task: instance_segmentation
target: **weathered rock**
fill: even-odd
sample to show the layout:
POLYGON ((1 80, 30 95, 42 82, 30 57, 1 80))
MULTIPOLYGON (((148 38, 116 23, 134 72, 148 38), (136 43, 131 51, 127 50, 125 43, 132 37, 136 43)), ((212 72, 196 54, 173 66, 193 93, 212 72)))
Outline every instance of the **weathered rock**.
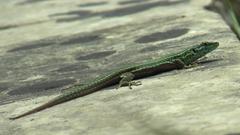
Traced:
POLYGON ((80 134, 99 135, 113 134, 126 135, 160 135, 225 135, 235 133, 240 133, 240 122, 238 118, 240 114, 240 91, 240 70, 239 66, 240 52, 239 42, 230 29, 218 14, 207 10, 203 7, 209 4, 210 0, 199 1, 189 0, 168 1, 146 0, 107 1, 93 0, 85 1, 63 0, 59 1, 47 0, 21 0, 0 1, 1 20, 0 29, 0 99, 1 103, 0 110, 0 135, 18 135, 67 134, 76 135, 80 134), (169 54, 199 43, 204 41, 217 41, 221 44, 217 50, 208 55, 208 61, 194 68, 174 71, 147 78, 141 80, 143 84, 131 90, 124 88, 117 90, 112 87, 92 94, 51 108, 15 121, 9 121, 8 117, 19 114, 46 102, 56 96, 61 89, 78 81, 82 83, 102 73, 117 68, 124 63, 135 63, 169 54))

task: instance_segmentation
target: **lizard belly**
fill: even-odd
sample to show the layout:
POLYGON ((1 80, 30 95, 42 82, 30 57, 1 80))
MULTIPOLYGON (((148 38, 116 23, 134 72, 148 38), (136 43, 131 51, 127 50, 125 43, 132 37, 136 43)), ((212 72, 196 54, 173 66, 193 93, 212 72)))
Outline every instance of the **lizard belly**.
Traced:
POLYGON ((162 64, 158 66, 154 66, 147 68, 145 68, 141 70, 135 71, 137 72, 132 72, 134 75, 134 79, 137 79, 150 76, 155 75, 160 73, 169 71, 177 69, 179 69, 179 65, 178 67, 175 63, 165 63, 167 64, 162 64))

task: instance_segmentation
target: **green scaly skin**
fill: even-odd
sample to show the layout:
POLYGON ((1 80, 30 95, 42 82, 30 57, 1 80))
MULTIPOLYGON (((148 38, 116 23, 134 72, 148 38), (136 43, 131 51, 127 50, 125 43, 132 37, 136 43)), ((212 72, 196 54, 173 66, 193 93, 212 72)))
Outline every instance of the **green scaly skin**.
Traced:
POLYGON ((220 43, 216 42, 204 42, 202 43, 182 51, 181 52, 164 57, 146 62, 141 64, 132 65, 118 70, 109 74, 100 77, 94 80, 88 84, 82 85, 76 85, 68 89, 64 94, 60 95, 46 103, 27 112, 17 116, 9 118, 9 119, 13 120, 32 114, 48 108, 68 101, 76 98, 84 96, 97 91, 105 87, 110 86, 116 84, 120 82, 120 87, 122 82, 126 83, 125 79, 129 82, 129 86, 133 84, 135 84, 130 82, 132 78, 137 79, 149 76, 168 71, 176 69, 180 69, 185 67, 190 66, 200 58, 201 58, 218 47, 220 43), (130 72, 130 80, 128 77, 129 75, 130 72), (128 74, 128 75, 124 75, 124 74, 128 74))

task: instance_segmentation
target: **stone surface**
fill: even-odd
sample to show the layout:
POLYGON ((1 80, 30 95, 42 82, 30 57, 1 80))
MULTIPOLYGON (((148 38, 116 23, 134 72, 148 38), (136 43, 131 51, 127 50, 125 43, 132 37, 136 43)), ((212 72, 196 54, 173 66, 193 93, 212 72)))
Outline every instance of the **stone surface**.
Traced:
POLYGON ((81 134, 98 135, 114 134, 125 135, 203 135, 227 135, 240 133, 240 122, 238 118, 240 114, 240 76, 239 60, 240 56, 240 49, 239 42, 236 37, 218 14, 207 10, 203 7, 209 4, 211 0, 178 0, 174 1, 152 0, 128 0, 110 1, 90 0, 86 1, 64 0, 59 1, 53 0, 14 0, 10 1, 1 1, 0 8, 1 21, 0 28, 0 135, 32 135, 53 134, 64 135, 68 134, 75 135, 81 134), (135 63, 155 58, 178 51, 204 41, 220 41, 220 48, 208 55, 208 59, 200 65, 194 68, 174 71, 147 78, 141 80, 143 85, 130 90, 125 87, 118 90, 111 87, 84 97, 65 103, 15 121, 9 121, 8 117, 19 114, 44 103, 58 95, 60 90, 77 82, 86 84, 88 80, 108 71, 117 68, 124 63, 135 63))

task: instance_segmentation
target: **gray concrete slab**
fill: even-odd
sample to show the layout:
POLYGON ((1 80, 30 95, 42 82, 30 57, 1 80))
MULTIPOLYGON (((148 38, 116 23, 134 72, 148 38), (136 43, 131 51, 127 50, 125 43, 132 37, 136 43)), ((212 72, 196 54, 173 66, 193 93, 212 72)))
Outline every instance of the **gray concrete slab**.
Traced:
POLYGON ((239 69, 240 50, 239 41, 219 15, 204 8, 211 0, 198 1, 190 0, 166 1, 149 0, 143 1, 130 0, 122 1, 108 1, 92 0, 86 1, 64 0, 60 1, 54 0, 20 0, 22 1, 13 0, 11 1, 0 1, 0 89, 0 135, 41 135, 45 134, 72 135, 84 134, 93 135, 106 135, 110 134, 129 135, 203 135, 229 135, 235 133, 240 133, 240 121, 238 117, 240 113, 240 92, 239 69), (8 121, 8 117, 17 115, 46 102, 61 93, 60 90, 75 83, 87 83, 88 80, 108 71, 117 68, 124 63, 136 63, 166 55, 202 42, 204 41, 217 41, 221 44, 218 49, 208 55, 208 61, 194 68, 174 71, 147 78, 141 79, 143 85, 135 87, 132 91, 125 87, 115 91, 114 86, 103 90, 51 108, 15 121, 8 121))

